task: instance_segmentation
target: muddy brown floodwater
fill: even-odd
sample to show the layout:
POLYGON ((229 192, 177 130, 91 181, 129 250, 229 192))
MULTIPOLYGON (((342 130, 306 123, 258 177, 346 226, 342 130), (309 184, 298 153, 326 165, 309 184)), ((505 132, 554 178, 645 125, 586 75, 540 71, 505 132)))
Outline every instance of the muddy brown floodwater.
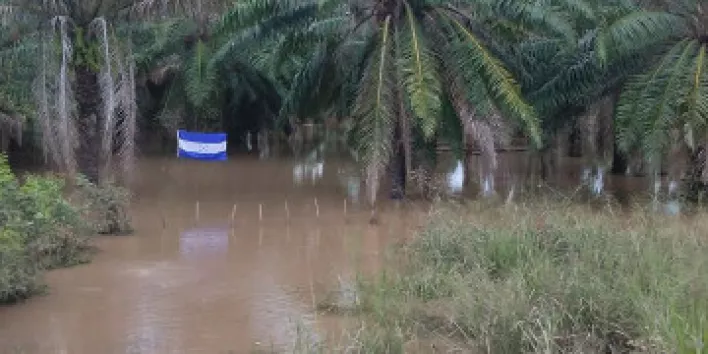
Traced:
POLYGON ((95 242, 101 250, 90 264, 48 272, 46 279, 50 293, 19 304, 0 308, 0 353, 248 353, 260 346, 284 351, 293 342, 298 327, 321 337, 334 321, 320 318, 316 322, 313 306, 338 284, 352 278, 355 272, 375 269, 381 260, 385 246, 402 237, 416 226, 419 213, 408 208, 385 204, 381 224, 375 227, 368 224, 368 212, 361 210, 349 199, 345 216, 346 176, 339 169, 346 166, 330 161, 325 165, 296 166, 292 160, 237 158, 225 163, 208 163, 170 158, 146 159, 139 163, 132 214, 136 232, 133 236, 99 237, 95 242))
MULTIPOLYGON (((284 352, 292 344, 298 331, 310 333, 316 340, 336 331, 338 320, 315 314, 314 306, 340 283, 350 281, 355 273, 375 271, 381 263, 387 246, 410 235, 420 223, 424 213, 414 205, 399 206, 383 199, 381 224, 369 226, 366 208, 358 208, 356 196, 359 184, 347 163, 328 160, 326 164, 314 154, 304 166, 289 159, 258 160, 252 157, 235 157, 224 164, 177 160, 173 157, 151 158, 140 161, 134 186, 135 197, 132 212, 136 234, 123 237, 98 237, 95 242, 101 250, 90 264, 48 272, 46 279, 50 293, 19 304, 0 308, 0 349, 4 353, 248 353, 260 347, 284 352)), ((510 159, 502 173, 515 174, 516 160, 510 159)), ((452 173, 448 180, 460 180, 452 173)))

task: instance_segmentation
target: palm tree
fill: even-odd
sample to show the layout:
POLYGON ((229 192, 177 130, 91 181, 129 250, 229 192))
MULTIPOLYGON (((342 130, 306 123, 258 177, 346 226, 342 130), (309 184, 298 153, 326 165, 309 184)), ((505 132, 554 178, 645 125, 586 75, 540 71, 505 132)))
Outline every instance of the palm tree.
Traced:
POLYGON ((31 114, 31 103, 27 98, 31 87, 28 83, 35 68, 33 65, 15 65, 25 58, 18 54, 23 51, 22 46, 18 44, 17 39, 18 32, 12 30, 5 24, 0 23, 0 152, 7 152, 9 141, 13 139, 21 143, 24 123, 31 114))
POLYGON ((172 133, 179 128, 206 131, 221 130, 236 126, 261 130, 268 123, 272 129, 273 124, 257 117, 247 116, 237 120, 231 119, 247 104, 253 103, 257 106, 263 106, 266 114, 271 117, 277 114, 283 89, 278 85, 277 68, 269 68, 276 60, 267 49, 276 42, 271 40, 251 50, 246 51, 247 55, 226 56, 214 61, 216 52, 231 35, 239 32, 240 28, 230 28, 228 32, 215 33, 222 23, 217 16, 212 16, 207 22, 201 22, 184 18, 162 23, 148 25, 136 46, 136 58, 138 70, 153 84, 164 88, 165 92, 161 100, 156 117, 157 122, 172 133))
POLYGON ((558 8, 572 23, 569 36, 548 36, 522 35, 506 44, 501 52, 511 53, 502 57, 509 58, 508 65, 515 76, 519 77, 524 94, 535 107, 541 118, 543 144, 540 153, 543 175, 548 173, 553 164, 552 150, 559 148, 559 140, 568 138, 567 133, 574 128, 581 132, 583 147, 584 172, 593 183, 596 192, 601 192, 603 176, 613 156, 613 142, 612 133, 614 109, 622 86, 631 75, 639 72, 650 60, 651 54, 655 49, 655 38, 665 38, 666 34, 659 30, 671 21, 665 14, 645 10, 633 2, 585 0, 578 1, 556 0, 545 0, 538 5, 558 8), (641 33, 647 38, 636 38, 641 33))
POLYGON ((135 97, 135 69, 130 38, 131 29, 139 19, 165 20, 169 14, 193 15, 197 18, 212 7, 219 5, 220 1, 202 0, 187 1, 151 0, 0 0, 0 19, 18 33, 17 41, 34 47, 24 59, 39 61, 38 72, 34 85, 37 121, 42 133, 42 143, 47 158, 58 167, 70 171, 77 170, 94 182, 99 181, 102 175, 108 175, 113 164, 128 170, 133 158, 136 114, 135 97))
MULTIPOLYGON (((632 77, 622 91, 617 110, 616 121, 619 148, 628 153, 641 151, 656 177, 663 162, 669 165, 669 192, 673 193, 686 167, 690 153, 704 149, 708 143, 708 82, 706 56, 708 33, 706 7, 708 3, 701 0, 686 0, 670 1, 658 0, 643 2, 647 10, 639 15, 630 15, 614 28, 617 33, 631 34, 623 37, 618 36, 614 52, 620 55, 632 49, 629 42, 633 40, 653 43, 653 51, 648 53, 652 60, 639 74, 632 77), (660 16, 665 20, 653 26, 645 26, 648 16, 660 16)), ((701 179, 708 182, 708 172, 704 169, 701 179)), ((657 179, 656 187, 661 186, 657 179)))
POLYGON ((353 147, 364 169, 369 204, 375 204, 381 177, 387 167, 393 167, 394 195, 398 197, 404 193, 406 172, 410 170, 414 147, 419 146, 434 147, 437 138, 458 141, 465 136, 482 149, 488 157, 490 169, 494 170, 494 147, 502 132, 511 126, 521 127, 535 143, 539 143, 538 121, 534 110, 522 97, 520 87, 500 57, 503 53, 497 51, 501 33, 534 28, 540 33, 553 33, 565 36, 569 25, 553 7, 540 7, 522 2, 470 0, 445 1, 435 0, 385 0, 379 1, 354 0, 335 6, 322 5, 305 29, 299 32, 291 31, 288 36, 294 43, 313 44, 314 50, 295 78, 280 115, 287 116, 317 106, 323 111, 350 119, 353 123, 351 134, 353 147))

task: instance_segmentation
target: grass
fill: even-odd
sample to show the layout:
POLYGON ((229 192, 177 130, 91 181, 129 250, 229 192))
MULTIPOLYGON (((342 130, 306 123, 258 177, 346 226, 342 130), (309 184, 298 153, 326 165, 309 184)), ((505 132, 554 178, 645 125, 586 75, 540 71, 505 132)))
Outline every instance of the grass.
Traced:
POLYGON ((428 352, 544 353, 651 352, 708 353, 708 227, 702 212, 691 217, 669 218, 642 211, 614 214, 607 209, 599 212, 568 203, 537 202, 495 208, 484 204, 440 208, 432 215, 429 223, 414 240, 396 250, 389 266, 374 278, 359 280, 358 324, 337 348, 309 348, 303 352, 346 352, 379 353, 428 352))

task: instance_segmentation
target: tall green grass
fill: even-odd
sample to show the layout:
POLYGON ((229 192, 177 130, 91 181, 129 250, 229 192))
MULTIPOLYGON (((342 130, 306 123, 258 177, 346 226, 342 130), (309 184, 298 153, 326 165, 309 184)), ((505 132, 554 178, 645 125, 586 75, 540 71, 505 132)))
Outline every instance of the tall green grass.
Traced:
POLYGON ((595 211, 573 205, 538 201, 533 204, 499 207, 478 204, 438 210, 424 230, 413 240, 398 250, 390 265, 378 277, 360 282, 360 327, 353 329, 339 350, 346 352, 385 353, 462 351, 496 353, 617 352, 655 352, 706 353, 708 338, 708 220, 701 214, 688 218, 668 218, 639 211, 619 214, 595 211))

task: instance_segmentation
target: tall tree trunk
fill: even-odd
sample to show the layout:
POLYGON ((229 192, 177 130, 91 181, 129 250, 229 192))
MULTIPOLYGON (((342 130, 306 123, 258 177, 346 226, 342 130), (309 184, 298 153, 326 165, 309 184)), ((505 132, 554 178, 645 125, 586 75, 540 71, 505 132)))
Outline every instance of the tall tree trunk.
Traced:
POLYGON ((628 172, 629 163, 628 159, 625 154, 620 151, 615 144, 615 148, 613 150, 613 157, 611 173, 618 175, 625 174, 628 172))
POLYGON ((582 154, 585 153, 582 148, 581 138, 580 137, 581 135, 580 130, 577 126, 573 126, 569 135, 568 136, 568 145, 569 143, 568 156, 570 157, 577 158, 582 157, 582 154))
POLYGON ((99 83, 99 77, 98 73, 90 68, 83 65, 79 65, 75 67, 76 82, 75 92, 78 109, 78 119, 79 141, 77 153, 76 153, 79 172, 95 184, 99 182, 101 166, 101 140, 102 122, 101 89, 99 83))
POLYGON ((688 179, 687 184, 687 191, 686 196, 688 201, 695 202, 704 202, 705 200, 706 193, 708 189, 703 177, 706 166, 706 160, 704 154, 707 153, 704 147, 700 147, 690 154, 690 162, 687 175, 688 179))
POLYGON ((390 171, 392 180, 391 181, 391 193, 390 195, 391 199, 399 200, 404 198, 406 193, 406 160, 404 147, 401 140, 401 132, 400 125, 397 124, 394 135, 394 151, 390 171))

